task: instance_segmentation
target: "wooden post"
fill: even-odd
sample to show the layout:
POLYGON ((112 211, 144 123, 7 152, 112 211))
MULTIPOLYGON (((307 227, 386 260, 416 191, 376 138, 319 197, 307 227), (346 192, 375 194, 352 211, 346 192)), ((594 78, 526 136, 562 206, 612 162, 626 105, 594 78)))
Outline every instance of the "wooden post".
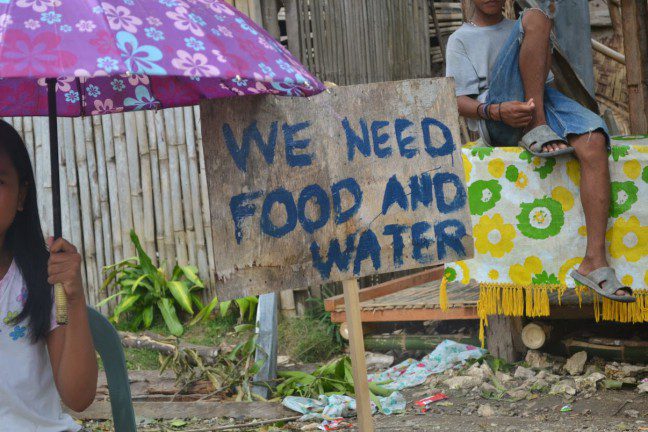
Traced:
POLYGON ((505 360, 510 363, 518 361, 524 349, 521 337, 522 325, 521 317, 513 317, 497 315, 488 316, 487 339, 487 347, 490 353, 494 356, 505 360))
MULTIPOLYGON (((257 344, 261 349, 257 348, 255 355, 255 361, 263 360, 264 362, 259 371, 254 377, 254 381, 259 382, 266 382, 276 379, 278 336, 278 301, 279 297, 277 293, 261 294, 260 297, 257 312, 257 317, 258 335, 257 344)), ((251 391, 267 400, 269 393, 269 387, 262 385, 254 385, 251 391)))
POLYGON ((374 427, 372 417, 365 358, 365 353, 360 310, 359 293, 359 286, 356 279, 351 279, 342 282, 343 288, 349 336, 350 353, 354 383, 358 425, 359 430, 363 432, 374 432, 374 427))
POLYGON ((624 45, 626 62, 626 74, 629 106, 630 130, 632 134, 643 134, 648 133, 648 29, 648 6, 645 0, 621 0, 624 45))

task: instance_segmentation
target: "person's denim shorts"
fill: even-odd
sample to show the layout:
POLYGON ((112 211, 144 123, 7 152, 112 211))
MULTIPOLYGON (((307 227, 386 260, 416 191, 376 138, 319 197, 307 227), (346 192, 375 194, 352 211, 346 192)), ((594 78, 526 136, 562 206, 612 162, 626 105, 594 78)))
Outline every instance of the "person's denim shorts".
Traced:
MULTIPOLYGON (((609 134, 606 126, 602 118, 552 87, 546 85, 544 95, 544 106, 547 123, 559 136, 566 139, 571 135, 579 135, 598 131, 603 132, 609 145, 609 134)), ((521 23, 522 16, 517 21, 500 53, 492 70, 486 102, 493 104, 509 101, 525 101, 524 89, 519 66, 520 46, 524 36, 524 31, 521 23)), ((502 122, 486 120, 486 125, 490 138, 491 146, 517 146, 519 141, 523 134, 521 129, 511 127, 502 122)))

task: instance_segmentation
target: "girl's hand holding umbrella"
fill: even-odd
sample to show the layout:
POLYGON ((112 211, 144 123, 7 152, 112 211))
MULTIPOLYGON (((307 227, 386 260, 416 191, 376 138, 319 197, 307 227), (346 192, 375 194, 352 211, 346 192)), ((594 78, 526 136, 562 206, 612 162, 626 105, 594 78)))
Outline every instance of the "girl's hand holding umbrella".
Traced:
POLYGON ((81 304, 85 309, 85 300, 81 274, 81 266, 82 258, 74 245, 61 238, 54 240, 51 236, 48 241, 50 250, 50 257, 48 263, 48 282, 53 285, 62 285, 67 299, 70 306, 81 304))

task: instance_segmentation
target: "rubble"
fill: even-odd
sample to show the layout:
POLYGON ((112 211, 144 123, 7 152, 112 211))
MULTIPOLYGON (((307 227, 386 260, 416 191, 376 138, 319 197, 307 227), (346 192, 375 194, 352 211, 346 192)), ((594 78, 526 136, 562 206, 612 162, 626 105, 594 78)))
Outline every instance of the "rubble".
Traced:
POLYGON ((566 379, 553 385, 548 393, 550 394, 573 396, 577 393, 575 381, 572 379, 566 379))
POLYGON ((458 376, 447 379, 444 383, 447 387, 453 390, 460 389, 471 389, 482 384, 483 379, 478 377, 472 376, 458 376))
POLYGON ((518 366, 518 367, 515 372, 514 376, 515 378, 528 379, 535 377, 536 374, 530 369, 526 368, 522 366, 518 366))
POLYGON ((485 405, 480 405, 477 411, 477 414, 481 417, 491 417, 495 415, 495 411, 492 406, 488 404, 483 404, 485 405))
POLYGON ((585 364, 587 360, 587 353, 584 351, 580 351, 569 358, 565 364, 564 368, 569 374, 573 376, 582 374, 584 370, 585 364))
POLYGON ((552 363, 549 359, 547 354, 534 350, 529 350, 525 358, 525 362, 532 368, 537 369, 545 369, 549 367, 552 363))

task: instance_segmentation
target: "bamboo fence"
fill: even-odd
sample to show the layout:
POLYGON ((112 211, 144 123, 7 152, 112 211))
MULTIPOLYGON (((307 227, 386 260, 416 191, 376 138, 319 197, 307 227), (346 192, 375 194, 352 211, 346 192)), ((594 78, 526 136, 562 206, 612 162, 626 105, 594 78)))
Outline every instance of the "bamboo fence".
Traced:
MULTIPOLYGON (((215 265, 212 250, 212 234, 207 192, 199 110, 197 106, 145 112, 123 113, 91 117, 59 119, 60 162, 63 235, 78 247, 84 258, 83 275, 88 303, 94 305, 111 293, 101 291, 103 267, 136 255, 130 239, 130 230, 134 229, 146 250, 157 264, 169 270, 177 263, 195 265, 208 286, 206 297, 213 296, 215 265)), ((13 125, 24 139, 33 164, 42 225, 46 236, 52 232, 52 222, 48 119, 44 117, 14 117, 4 119, 13 125)))

